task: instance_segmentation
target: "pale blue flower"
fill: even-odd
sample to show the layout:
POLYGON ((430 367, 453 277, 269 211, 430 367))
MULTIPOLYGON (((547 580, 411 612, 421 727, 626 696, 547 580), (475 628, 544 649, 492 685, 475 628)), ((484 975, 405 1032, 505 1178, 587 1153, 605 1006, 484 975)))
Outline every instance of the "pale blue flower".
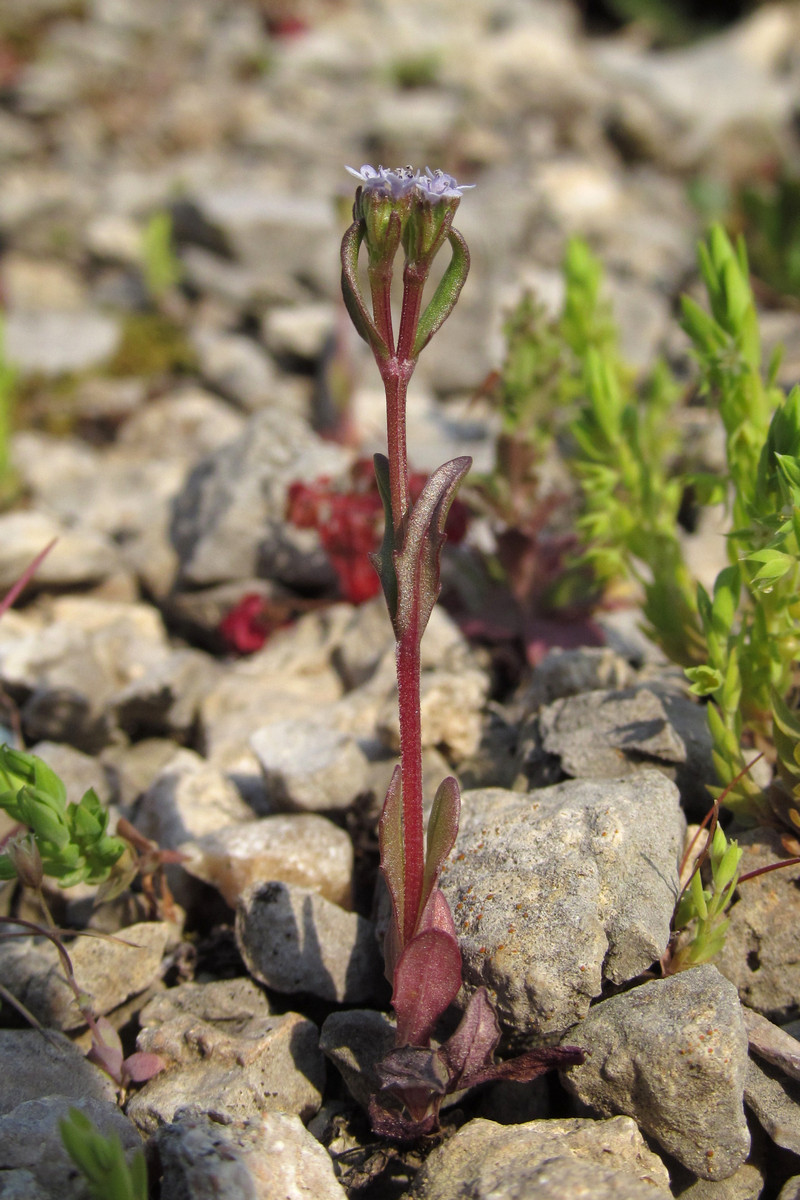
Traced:
POLYGON ((474 187, 476 185, 459 185, 454 177, 438 169, 433 171, 426 166, 426 175, 417 177, 416 184, 417 194, 430 203, 436 203, 442 200, 460 199, 464 190, 474 187))
POLYGON ((399 199, 409 194, 417 184, 419 173, 409 166, 397 168, 393 170, 380 166, 376 169, 365 163, 359 171, 347 166, 346 170, 360 181, 365 192, 377 192, 394 199, 399 199))

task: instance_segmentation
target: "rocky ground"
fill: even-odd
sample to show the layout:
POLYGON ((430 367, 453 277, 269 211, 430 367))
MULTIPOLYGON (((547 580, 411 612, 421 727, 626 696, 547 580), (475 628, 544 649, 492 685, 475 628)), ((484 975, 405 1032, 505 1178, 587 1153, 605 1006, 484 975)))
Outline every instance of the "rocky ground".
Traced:
MULTIPOLYGON (((361 1197, 746 1200, 800 1197, 800 1086, 792 1022, 800 1015, 797 876, 787 871, 755 879, 734 905, 727 947, 716 963, 662 979, 655 967, 668 942, 686 823, 702 814, 713 771, 703 712, 637 630, 634 610, 604 619, 605 646, 550 651, 533 672, 498 673, 497 659, 437 608, 423 643, 423 726, 428 781, 455 771, 466 788, 460 839, 443 878, 462 942, 467 988, 486 984, 496 998, 507 1050, 558 1039, 589 1049, 585 1064, 528 1085, 500 1083, 447 1111, 445 1139, 401 1153, 371 1137, 363 1112, 375 1059, 392 1038, 375 923, 376 819, 398 748, 393 643, 381 601, 345 602, 318 533, 286 521, 290 485, 324 476, 345 482, 355 461, 382 447, 383 400, 374 366, 348 326, 338 295, 338 246, 353 194, 343 164, 429 162, 476 184, 457 215, 474 263, 455 315, 421 359, 409 404, 409 455, 420 472, 463 452, 490 469, 497 421, 479 386, 501 358, 503 313, 526 286, 556 306, 565 237, 581 232, 603 259, 627 358, 642 366, 660 352, 688 373, 685 342, 673 320, 677 294, 694 283, 694 243, 702 222, 687 198, 689 181, 735 184, 794 154, 800 103, 800 11, 791 3, 768 5, 703 42, 659 52, 637 32, 589 37, 568 0, 169 0, 5 0, 0 13, 0 273, 6 357, 18 372, 18 423, 3 484, 12 501, 0 517, 0 588, 7 590, 46 543, 57 538, 21 605, 0 621, 0 672, 7 732, 58 770, 74 800, 88 787, 160 847, 186 856, 167 870, 177 908, 135 894, 92 909, 93 889, 81 885, 49 897, 62 925, 124 933, 69 942, 76 978, 132 1049, 160 1054, 168 1068, 118 1102, 112 1080, 85 1059, 86 1031, 51 944, 32 937, 0 941, 0 983, 55 1033, 20 1027, 6 1004, 0 1034, 0 1197, 86 1197, 60 1145, 56 1123, 75 1102, 131 1149, 146 1141, 154 1198, 361 1197), (170 213, 181 273, 153 244, 155 215, 170 213)), ((765 292, 764 340, 786 344, 781 380, 800 377, 800 320, 796 305, 765 292)), ((743 833, 746 871, 782 855, 775 833, 743 833)), ((689 551, 711 579, 723 551, 706 533, 689 551)), ((32 897, 5 884, 1 913, 36 917, 32 897)))

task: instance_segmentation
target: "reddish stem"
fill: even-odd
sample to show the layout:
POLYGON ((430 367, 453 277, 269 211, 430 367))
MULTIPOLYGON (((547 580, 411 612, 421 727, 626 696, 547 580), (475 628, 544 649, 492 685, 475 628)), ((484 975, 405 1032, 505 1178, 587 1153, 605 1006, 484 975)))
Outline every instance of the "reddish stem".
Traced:
POLYGON ((393 357, 395 353, 391 306, 391 282, 393 274, 393 264, 381 261, 375 264, 370 264, 368 272, 375 325, 388 350, 389 355, 393 357))
POLYGON ((407 943, 414 934, 422 894, 424 866, 421 727, 420 706, 420 640, 418 628, 418 616, 416 612, 410 627, 397 643, 397 672, 399 712, 405 884, 403 944, 407 943))
POLYGON ((418 263, 406 262, 403 279, 404 285, 397 353, 400 360, 407 363, 412 362, 412 354, 421 312, 423 290, 430 268, 428 263, 418 263))

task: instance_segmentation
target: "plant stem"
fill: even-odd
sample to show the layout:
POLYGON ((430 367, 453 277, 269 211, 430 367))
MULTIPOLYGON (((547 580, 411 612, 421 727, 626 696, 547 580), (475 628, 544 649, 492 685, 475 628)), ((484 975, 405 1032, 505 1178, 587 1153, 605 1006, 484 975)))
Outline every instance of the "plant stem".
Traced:
POLYGON ((410 507, 406 434, 406 398, 408 382, 414 368, 414 362, 403 363, 396 354, 380 366, 386 395, 387 417, 387 436, 391 503, 396 546, 402 545, 410 507))
POLYGON ((408 942, 413 935, 419 913, 424 871, 421 728, 420 705, 420 640, 417 615, 397 645, 397 672, 399 709, 405 888, 403 941, 408 942))

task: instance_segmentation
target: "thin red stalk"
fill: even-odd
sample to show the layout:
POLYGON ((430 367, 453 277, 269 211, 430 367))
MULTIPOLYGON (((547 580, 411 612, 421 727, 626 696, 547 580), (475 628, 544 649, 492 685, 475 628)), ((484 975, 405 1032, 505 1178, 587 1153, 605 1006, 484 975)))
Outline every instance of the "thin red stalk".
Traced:
POLYGON ((387 410, 387 435, 391 501, 396 546, 402 545, 410 504, 406 435, 406 395, 409 372, 405 375, 396 355, 380 367, 385 390, 387 410))
POLYGON ((407 262, 404 271, 404 288, 397 351, 400 361, 411 362, 414 343, 416 337, 422 303, 422 295, 428 273, 429 267, 407 262))
POLYGON ((368 272, 375 325, 384 341, 390 356, 394 356, 395 351, 391 307, 391 282, 393 273, 392 264, 379 263, 369 266, 368 272))
POLYGON ((424 868, 421 725, 420 708, 420 642, 416 614, 411 625, 397 645, 397 669, 400 735, 405 877, 404 920, 403 941, 408 942, 414 933, 422 892, 424 868))
POLYGON ((737 885, 750 880, 767 873, 785 867, 800 864, 800 857, 793 857, 755 869, 743 875, 738 878, 737 885))

